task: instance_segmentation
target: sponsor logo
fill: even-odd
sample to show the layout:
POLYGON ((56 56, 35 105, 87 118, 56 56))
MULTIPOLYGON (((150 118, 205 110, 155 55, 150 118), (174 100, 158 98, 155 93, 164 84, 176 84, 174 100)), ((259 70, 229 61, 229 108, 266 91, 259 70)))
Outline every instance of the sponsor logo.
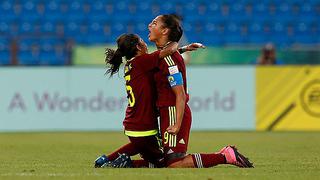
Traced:
POLYGON ((303 108, 306 112, 312 116, 319 117, 320 117, 320 79, 317 79, 310 82, 303 88, 300 96, 301 100, 301 104, 303 108))
POLYGON ((168 68, 170 75, 174 74, 179 73, 179 71, 177 65, 173 66, 172 66, 168 68))

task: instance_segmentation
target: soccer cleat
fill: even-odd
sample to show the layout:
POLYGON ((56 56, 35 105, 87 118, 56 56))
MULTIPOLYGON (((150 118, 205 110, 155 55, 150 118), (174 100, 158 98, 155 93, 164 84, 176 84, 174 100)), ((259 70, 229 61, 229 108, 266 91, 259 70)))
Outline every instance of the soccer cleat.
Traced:
POLYGON ((95 163, 94 167, 97 168, 103 167, 104 164, 110 163, 110 162, 107 156, 105 155, 103 155, 99 157, 95 160, 94 164, 95 163))
POLYGON ((244 156, 240 153, 238 151, 236 147, 234 146, 227 146, 225 147, 218 152, 222 154, 225 156, 227 165, 228 164, 230 164, 243 168, 254 168, 253 163, 250 162, 249 159, 244 156))
POLYGON ((108 161, 102 165, 101 168, 112 168, 112 161, 108 161))
POLYGON ((111 163, 111 167, 116 168, 132 168, 133 166, 132 160, 131 160, 130 156, 126 155, 128 154, 122 153, 124 154, 119 154, 119 157, 116 159, 111 163))

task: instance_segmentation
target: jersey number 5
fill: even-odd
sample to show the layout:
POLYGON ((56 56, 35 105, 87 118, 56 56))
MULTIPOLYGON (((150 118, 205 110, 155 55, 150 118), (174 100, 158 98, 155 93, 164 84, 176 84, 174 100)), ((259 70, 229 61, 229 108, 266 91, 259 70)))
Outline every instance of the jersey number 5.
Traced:
POLYGON ((129 107, 133 107, 135 103, 135 99, 132 87, 129 85, 127 85, 131 79, 131 77, 132 76, 128 75, 126 77, 125 75, 126 85, 126 89, 128 96, 129 107))

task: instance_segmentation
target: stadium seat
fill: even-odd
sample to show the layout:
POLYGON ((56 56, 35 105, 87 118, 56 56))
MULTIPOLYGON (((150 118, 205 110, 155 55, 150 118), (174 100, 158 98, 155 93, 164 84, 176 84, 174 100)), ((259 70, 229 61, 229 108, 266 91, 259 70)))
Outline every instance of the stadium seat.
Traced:
POLYGON ((83 9, 84 4, 80 1, 66 1, 61 5, 65 6, 66 10, 61 12, 66 15, 65 18, 69 21, 83 21, 85 18, 84 7, 83 9))
POLYGON ((64 24, 65 30, 65 34, 66 38, 71 38, 76 40, 77 42, 77 38, 79 39, 82 37, 78 37, 81 35, 79 34, 84 34, 87 28, 86 26, 87 26, 83 21, 79 20, 74 20, 76 21, 65 21, 64 24))
POLYGON ((40 23, 40 28, 39 32, 42 34, 54 34, 56 33, 56 29, 57 25, 58 22, 52 21, 43 21, 41 22, 40 23))
POLYGON ((34 52, 27 50, 29 51, 19 51, 18 56, 18 60, 20 65, 37 65, 41 64, 39 62, 39 54, 38 52, 34 52))
POLYGON ((19 24, 19 34, 22 35, 28 34, 28 35, 32 34, 39 33, 40 29, 41 29, 40 27, 40 23, 39 21, 35 21, 31 20, 29 21, 20 21, 19 24))
POLYGON ((224 35, 225 43, 225 44, 234 45, 239 45, 247 43, 247 30, 246 24, 238 24, 233 22, 229 22, 226 27, 226 30, 224 35))
MULTIPOLYGON (((185 35, 189 41, 200 41, 209 46, 220 46, 238 44, 263 44, 270 41, 279 46, 288 46, 297 44, 304 45, 310 45, 320 43, 319 31, 320 17, 320 0, 314 0, 276 0, 268 1, 246 0, 241 1, 225 0, 212 1, 208 0, 193 1, 175 0, 170 1, 156 0, 149 1, 129 0, 49 0, 45 1, 41 0, 1 0, 0 5, 0 36, 22 38, 18 45, 23 53, 18 53, 22 59, 21 64, 32 64, 37 62, 41 64, 65 64, 66 53, 54 53, 54 46, 60 43, 60 39, 55 42, 51 39, 40 44, 41 51, 30 55, 24 51, 38 43, 23 38, 30 35, 32 39, 44 36, 57 36, 73 40, 78 44, 83 44, 87 45, 96 44, 115 43, 116 38, 123 33, 138 33, 146 42, 148 33, 147 26, 154 17, 161 14, 175 13, 183 17, 183 26, 185 35), (60 59, 55 63, 52 59, 58 54, 60 59)), ((2 51, 0 57, 8 57, 8 52, 2 51)))
POLYGON ((10 57, 10 52, 8 51, 0 51, 0 65, 10 65, 11 62, 10 61, 11 55, 10 57))
POLYGON ((9 65, 10 63, 10 42, 7 38, 1 37, 0 38, 0 65, 9 65))
POLYGON ((60 11, 60 7, 64 4, 60 5, 59 6, 59 2, 56 0, 53 0, 49 1, 49 2, 45 4, 45 10, 44 19, 50 21, 61 21, 65 19, 65 14, 64 14, 60 11))
POLYGON ((88 27, 88 33, 87 44, 105 44, 111 42, 111 40, 108 40, 112 37, 111 30, 111 22, 105 21, 92 21, 94 22, 89 22, 88 27))
POLYGON ((66 65, 66 59, 65 61, 66 57, 65 54, 57 54, 56 51, 41 51, 39 55, 39 63, 42 65, 66 65))
POLYGON ((36 21, 40 19, 42 17, 38 14, 37 7, 37 3, 36 5, 35 1, 29 0, 25 0, 27 1, 22 1, 21 18, 22 19, 25 21, 36 21))
POLYGON ((18 18, 14 12, 13 5, 12 1, 8 0, 5 0, 0 2, 0 20, 3 21, 3 20, 8 21, 12 21, 16 19, 17 18, 18 18))
MULTIPOLYGON (((114 1, 112 1, 96 0, 98 1, 90 2, 91 6, 89 13, 88 11, 88 17, 86 18, 93 20, 112 20, 115 15, 115 6, 113 2, 114 1)), ((117 16, 121 16, 121 13, 120 15, 117 16)))
POLYGON ((10 22, 0 21, 0 34, 5 35, 5 34, 9 34, 10 32, 10 22))

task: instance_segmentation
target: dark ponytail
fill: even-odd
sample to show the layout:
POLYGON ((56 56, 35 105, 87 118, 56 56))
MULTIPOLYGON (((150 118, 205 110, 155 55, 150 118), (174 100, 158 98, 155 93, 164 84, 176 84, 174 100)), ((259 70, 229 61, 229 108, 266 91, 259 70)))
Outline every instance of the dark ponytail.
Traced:
POLYGON ((124 34, 120 36, 119 36, 117 40, 117 45, 118 47, 116 51, 115 51, 111 49, 107 48, 105 52, 106 58, 105 56, 105 61, 107 65, 109 64, 110 66, 108 70, 107 68, 106 74, 110 73, 110 77, 119 71, 119 68, 122 63, 122 57, 126 57, 127 60, 132 58, 132 57, 136 56, 138 50, 136 46, 137 45, 139 44, 139 36, 134 34, 124 34))
POLYGON ((110 65, 109 69, 107 69, 106 74, 109 74, 110 72, 110 77, 114 74, 118 72, 119 70, 119 68, 122 62, 122 58, 123 56, 119 49, 118 49, 115 51, 111 49, 107 48, 106 47, 105 56, 105 63, 110 65))

